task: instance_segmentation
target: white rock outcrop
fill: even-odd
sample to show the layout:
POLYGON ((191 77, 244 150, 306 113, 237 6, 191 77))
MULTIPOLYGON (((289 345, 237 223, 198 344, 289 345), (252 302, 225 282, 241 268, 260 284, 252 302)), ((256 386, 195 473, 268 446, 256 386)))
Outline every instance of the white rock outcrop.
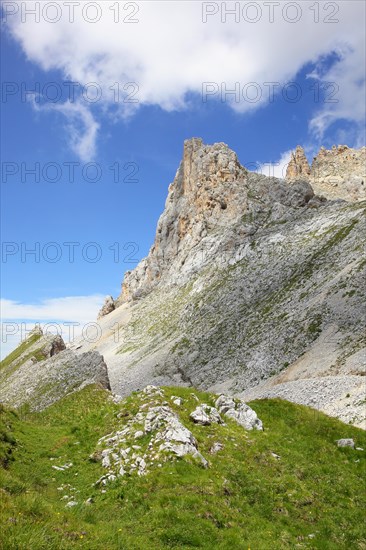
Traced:
MULTIPOLYGON (((89 457, 93 460, 99 462, 107 472, 101 476, 95 484, 97 486, 104 486, 118 477, 129 475, 146 475, 155 467, 161 467, 163 463, 181 458, 192 457, 200 466, 205 468, 209 466, 208 462, 199 449, 197 440, 192 433, 167 403, 164 389, 150 385, 139 392, 138 397, 141 403, 137 413, 126 422, 123 416, 118 416, 123 424, 120 430, 102 437, 99 441, 97 450, 89 457)), ((235 420, 246 429, 262 429, 262 424, 255 412, 242 402, 237 403, 229 397, 221 395, 217 400, 217 408, 204 403, 199 404, 190 415, 190 419, 196 424, 207 426, 211 424, 224 425, 218 410, 235 420)), ((208 452, 213 456, 225 447, 217 440, 211 444, 208 452)), ((179 399, 177 396, 173 396, 172 401, 179 399)))
POLYGON ((263 426, 261 421, 254 410, 250 408, 247 404, 240 400, 235 401, 230 397, 224 395, 220 395, 215 404, 215 405, 219 412, 234 420, 243 427, 248 430, 263 430, 263 426))
POLYGON ((190 419, 197 424, 204 425, 209 425, 213 423, 222 423, 222 420, 216 408, 210 406, 206 404, 202 404, 195 409, 190 415, 190 419))

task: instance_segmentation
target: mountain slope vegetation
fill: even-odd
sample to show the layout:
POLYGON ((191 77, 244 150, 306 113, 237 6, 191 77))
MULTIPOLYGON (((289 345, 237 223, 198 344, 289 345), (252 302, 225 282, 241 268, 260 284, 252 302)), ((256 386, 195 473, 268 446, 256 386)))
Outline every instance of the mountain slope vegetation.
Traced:
POLYGON ((142 392, 135 393, 117 404, 109 392, 92 385, 62 399, 42 412, 34 413, 1 409, 0 451, 2 548, 24 550, 88 548, 93 549, 171 549, 190 548, 255 549, 312 548, 327 549, 366 548, 366 536, 363 519, 366 498, 361 481, 365 472, 365 451, 337 447, 336 440, 343 437, 353 437, 358 448, 366 448, 365 432, 302 406, 278 400, 254 401, 251 405, 263 422, 264 430, 248 432, 230 419, 223 425, 198 426, 188 417, 200 400, 212 405, 215 396, 188 388, 164 388, 167 400, 173 395, 182 398, 183 404, 176 412, 198 441, 201 451, 210 463, 208 469, 186 458, 166 462, 144 475, 119 477, 104 487, 93 485, 102 472, 101 464, 90 459, 100 437, 121 428, 142 403, 142 392), (209 453, 213 442, 221 442, 224 448, 215 454, 209 453), (71 464, 63 470, 52 468, 71 464), (78 503, 71 507, 66 505, 71 501, 78 503))

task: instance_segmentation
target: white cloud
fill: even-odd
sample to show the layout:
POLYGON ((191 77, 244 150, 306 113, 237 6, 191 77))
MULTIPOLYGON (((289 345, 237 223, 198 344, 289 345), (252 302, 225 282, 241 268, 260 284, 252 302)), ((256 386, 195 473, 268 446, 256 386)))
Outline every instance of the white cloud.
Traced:
POLYGON ((327 129, 335 122, 340 119, 344 119, 355 123, 358 130, 356 144, 361 138, 364 144, 365 102, 366 93, 365 80, 365 67, 366 63, 365 54, 365 38, 356 33, 352 46, 340 47, 337 52, 339 56, 339 61, 335 63, 327 70, 322 72, 321 76, 316 72, 311 75, 314 79, 323 83, 327 82, 331 83, 325 91, 325 99, 323 105, 316 113, 310 122, 310 129, 313 131, 317 138, 322 139, 327 129))
POLYGON ((105 298, 101 295, 92 295, 90 296, 75 296, 49 299, 37 304, 30 304, 4 299, 0 299, 1 323, 1 358, 5 357, 9 353, 24 339, 37 322, 48 332, 60 333, 66 342, 71 341, 82 333, 83 328, 88 323, 94 323, 105 298))
POLYGON ((282 154, 280 158, 277 162, 271 163, 267 163, 261 164, 257 172, 264 175, 271 177, 281 178, 285 178, 286 174, 286 171, 289 161, 290 163, 292 150, 288 150, 282 154))
POLYGON ((72 320, 82 322, 95 319, 97 313, 103 302, 104 296, 100 295, 93 295, 89 296, 78 296, 55 298, 45 300, 39 304, 27 304, 5 299, 0 299, 1 315, 2 319, 7 320, 18 320, 18 319, 39 321, 44 320, 72 320))
POLYGON ((71 143, 70 145, 78 157, 84 162, 89 162, 93 160, 96 154, 96 143, 98 131, 100 126, 95 120, 91 112, 84 106, 79 103, 72 103, 68 101, 63 104, 52 105, 54 106, 52 108, 61 113, 67 118, 67 128, 71 143))
MULTIPOLYGON (((8 26, 13 36, 21 45, 28 58, 46 70, 60 70, 65 78, 83 84, 96 82, 102 91, 101 106, 116 118, 128 116, 141 105, 157 105, 167 111, 187 108, 186 93, 191 92, 201 95, 203 82, 215 82, 219 89, 224 82, 229 90, 239 81, 241 94, 246 84, 256 82, 262 90, 262 97, 255 103, 242 100, 238 103, 231 100, 231 107, 240 112, 252 111, 266 104, 268 99, 266 82, 278 82, 282 85, 292 79, 306 63, 319 61, 335 50, 342 55, 330 70, 317 78, 338 83, 340 101, 336 104, 314 105, 315 114, 311 122, 311 130, 319 136, 337 119, 346 118, 359 124, 363 121, 362 79, 364 64, 364 34, 365 4, 356 0, 350 0, 324 4, 305 0, 296 3, 275 3, 274 22, 270 22, 268 5, 258 1, 260 20, 254 24, 245 21, 242 11, 238 24, 230 14, 225 24, 221 22, 220 13, 209 17, 207 23, 202 23, 202 2, 151 1, 135 2, 140 10, 132 17, 139 21, 131 24, 122 21, 131 13, 131 5, 104 0, 98 3, 102 15, 97 23, 88 22, 81 15, 84 2, 75 7, 75 21, 70 24, 68 10, 63 2, 59 2, 62 18, 56 23, 48 23, 41 14, 40 22, 36 23, 34 16, 27 16, 24 24, 19 14, 8 17, 8 26), (117 104, 115 94, 118 81, 122 94, 133 94, 123 102, 123 95, 117 104), (293 16, 297 4, 301 19, 294 24, 284 19, 293 16), (119 22, 115 23, 112 7, 120 6, 119 22), (138 91, 135 85, 123 91, 123 86, 129 82, 137 83, 138 91), (319 23, 315 23, 315 5, 319 7, 319 23), (295 8, 282 12, 288 4, 295 4, 295 8), (332 15, 332 6, 339 6, 339 12, 332 15), (326 18, 339 21, 335 23, 325 22, 326 18), (136 98, 139 103, 129 103, 136 98)), ((79 108, 74 111, 67 105, 59 110, 71 119, 71 144, 79 155, 86 158, 93 153, 98 133, 98 123, 85 112, 93 110, 93 105, 85 101, 85 111, 79 108), (85 129, 83 133, 75 125, 75 120, 82 120, 85 129)), ((213 7, 233 7, 235 3, 213 2, 213 7)), ((89 18, 96 16, 92 8, 88 14, 89 18)), ((246 15, 253 19, 253 10, 246 15)), ((28 8, 36 3, 27 1, 28 8)), ((54 17, 51 9, 47 17, 54 17)))
POLYGON ((100 126, 95 120, 91 111, 79 101, 74 103, 68 100, 63 103, 48 103, 38 104, 33 96, 31 103, 34 109, 39 112, 53 111, 62 114, 66 119, 66 124, 67 136, 70 141, 69 146, 80 159, 84 162, 90 162, 95 158, 96 152, 96 145, 97 137, 100 126))

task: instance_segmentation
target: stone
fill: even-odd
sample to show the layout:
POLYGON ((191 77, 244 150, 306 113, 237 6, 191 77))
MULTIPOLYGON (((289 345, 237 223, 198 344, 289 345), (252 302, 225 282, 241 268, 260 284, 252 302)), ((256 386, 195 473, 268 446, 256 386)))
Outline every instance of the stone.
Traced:
POLYGON ((182 398, 176 396, 172 396, 171 399, 174 405, 175 404, 176 406, 180 406, 184 403, 183 402, 182 398))
POLYGON ((297 145, 295 152, 292 152, 290 161, 287 167, 286 176, 287 181, 295 181, 301 179, 307 180, 310 175, 310 167, 304 151, 303 147, 297 145))
POLYGON ((274 458, 279 459, 281 458, 280 455, 277 454, 273 452, 271 452, 271 454, 274 458))
POLYGON ((242 401, 235 402, 232 398, 221 394, 216 401, 215 405, 219 412, 234 420, 247 430, 263 430, 263 426, 261 421, 258 417, 254 410, 250 408, 247 404, 242 401))
POLYGON ((206 426, 214 423, 222 423, 222 420, 216 408, 214 408, 206 404, 201 404, 203 405, 197 407, 190 415, 190 418, 194 423, 206 426))
POLYGON ((231 409, 235 409, 235 403, 234 399, 228 396, 221 394, 218 398, 215 403, 216 408, 222 413, 224 414, 231 409))
POLYGON ((337 440, 337 446, 340 447, 351 447, 353 450, 355 447, 355 443, 353 439, 349 438, 344 438, 346 439, 341 439, 337 440))
POLYGON ((98 320, 112 312, 115 308, 115 303, 113 297, 109 295, 105 299, 104 303, 98 314, 98 320))
POLYGON ((102 460, 102 466, 105 468, 109 468, 111 463, 110 460, 109 456, 107 454, 102 460))
POLYGON ((220 451, 223 450, 224 446, 224 445, 219 442, 214 442, 209 451, 211 455, 212 454, 215 454, 220 451))
POLYGON ((328 199, 342 199, 348 201, 356 201, 366 199, 366 147, 355 149, 350 148, 345 145, 338 145, 329 150, 322 147, 314 158, 310 167, 305 155, 303 148, 298 146, 292 155, 291 160, 287 167, 286 178, 290 183, 299 180, 304 180, 311 184, 316 194, 326 197, 328 199))

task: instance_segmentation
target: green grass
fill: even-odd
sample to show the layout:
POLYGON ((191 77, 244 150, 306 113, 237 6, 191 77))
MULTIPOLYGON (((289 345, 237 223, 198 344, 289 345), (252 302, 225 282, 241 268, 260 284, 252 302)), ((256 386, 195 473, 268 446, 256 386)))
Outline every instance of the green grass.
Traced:
MULTIPOLYGON (((0 371, 4 370, 14 362, 18 360, 22 354, 23 354, 42 337, 39 333, 32 335, 23 342, 12 352, 5 358, 0 362, 0 371)), ((17 363, 16 367, 25 362, 30 356, 35 355, 37 358, 37 360, 41 360, 45 357, 40 358, 39 356, 40 350, 36 350, 29 354, 21 360, 21 363, 17 363)))
MULTIPOLYGON (((1 514, 2 549, 99 549, 150 550, 192 548, 253 550, 306 548, 313 549, 365 549, 366 545, 363 512, 366 503, 364 487, 365 452, 336 447, 335 440, 344 437, 354 437, 356 445, 366 449, 366 433, 307 408, 278 400, 262 400, 251 403, 266 427, 263 432, 247 432, 230 420, 225 426, 196 427, 189 419, 189 414, 197 405, 190 388, 165 388, 166 399, 175 394, 184 398, 184 406, 174 408, 198 440, 200 450, 211 464, 206 470, 191 461, 182 459, 152 470, 147 476, 122 478, 107 486, 107 493, 92 486, 104 471, 100 464, 89 459, 100 437, 117 429, 137 412, 141 395, 134 394, 118 405, 112 402, 107 392, 93 386, 63 399, 41 413, 21 414, 1 409, 0 450, 1 514), (65 508, 64 494, 74 495, 79 504, 71 509, 65 508), (225 448, 214 456, 207 452, 214 441, 221 441, 225 448), (73 467, 62 472, 52 469, 52 465, 60 465, 72 461, 73 467), (63 484, 73 487, 65 491, 56 490, 63 484), (93 504, 88 506, 84 500, 94 498, 93 504)), ((201 401, 212 404, 214 396, 194 391, 201 401)))

